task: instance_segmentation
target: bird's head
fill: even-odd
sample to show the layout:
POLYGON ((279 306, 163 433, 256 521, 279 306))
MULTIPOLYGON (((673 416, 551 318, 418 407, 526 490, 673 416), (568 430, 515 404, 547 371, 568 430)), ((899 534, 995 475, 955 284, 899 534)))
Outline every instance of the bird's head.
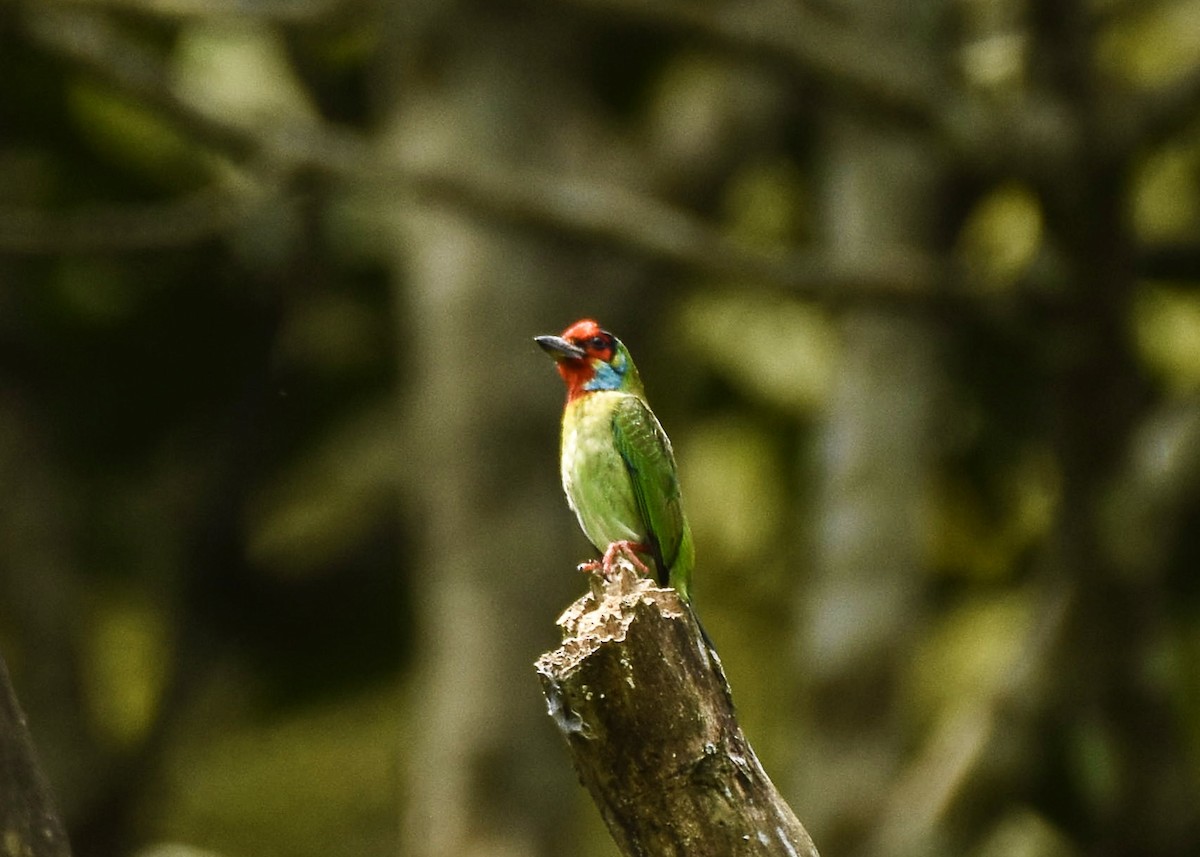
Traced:
POLYGON ((555 359, 559 373, 567 384, 568 402, 590 392, 605 390, 621 390, 641 395, 642 389, 640 378, 628 351, 622 342, 591 319, 583 319, 571 325, 558 336, 546 335, 534 337, 538 345, 555 359))

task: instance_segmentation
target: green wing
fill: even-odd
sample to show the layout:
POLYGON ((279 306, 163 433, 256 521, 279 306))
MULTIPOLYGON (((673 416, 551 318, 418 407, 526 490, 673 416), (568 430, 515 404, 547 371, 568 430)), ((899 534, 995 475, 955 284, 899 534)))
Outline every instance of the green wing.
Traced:
POLYGON ((642 400, 635 396, 623 396, 614 409, 612 420, 614 441, 629 473, 637 505, 647 529, 651 550, 657 565, 661 585, 668 585, 668 575, 675 565, 683 542, 686 526, 681 504, 676 466, 669 441, 655 417, 642 400))

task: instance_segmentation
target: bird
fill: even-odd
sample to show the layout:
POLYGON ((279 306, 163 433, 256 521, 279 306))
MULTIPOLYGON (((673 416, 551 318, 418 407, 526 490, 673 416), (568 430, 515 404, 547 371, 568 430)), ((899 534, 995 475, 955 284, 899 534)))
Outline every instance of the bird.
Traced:
POLYGON ((557 369, 565 383, 567 395, 562 418, 560 460, 562 484, 569 504, 589 542, 602 554, 602 560, 583 563, 579 569, 611 575, 618 557, 625 556, 642 574, 651 574, 640 558, 652 559, 659 585, 672 587, 686 603, 691 599, 691 576, 695 561, 692 533, 682 507, 677 467, 670 441, 648 403, 642 381, 626 345, 592 319, 584 318, 567 327, 560 335, 539 335, 533 340, 556 361, 557 369))

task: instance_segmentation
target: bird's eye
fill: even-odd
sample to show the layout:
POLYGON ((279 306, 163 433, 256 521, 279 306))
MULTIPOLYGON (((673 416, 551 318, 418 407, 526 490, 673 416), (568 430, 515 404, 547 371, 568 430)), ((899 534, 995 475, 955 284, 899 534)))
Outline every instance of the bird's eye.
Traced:
POLYGON ((603 334, 599 334, 592 337, 588 340, 588 345, 592 350, 601 351, 608 349, 610 345, 609 337, 603 334))

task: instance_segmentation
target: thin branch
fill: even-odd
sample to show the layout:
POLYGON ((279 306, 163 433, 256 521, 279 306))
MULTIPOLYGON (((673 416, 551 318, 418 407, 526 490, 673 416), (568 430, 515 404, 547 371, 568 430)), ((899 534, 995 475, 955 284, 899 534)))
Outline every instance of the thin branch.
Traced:
POLYGON ((883 249, 873 258, 848 263, 831 259, 823 253, 779 250, 737 241, 704 220, 677 207, 615 185, 478 162, 470 165, 461 163, 446 171, 430 168, 401 170, 401 183, 436 200, 515 221, 532 223, 630 249, 708 276, 731 277, 773 286, 793 293, 834 302, 862 299, 936 302, 953 275, 948 266, 916 251, 883 249))

